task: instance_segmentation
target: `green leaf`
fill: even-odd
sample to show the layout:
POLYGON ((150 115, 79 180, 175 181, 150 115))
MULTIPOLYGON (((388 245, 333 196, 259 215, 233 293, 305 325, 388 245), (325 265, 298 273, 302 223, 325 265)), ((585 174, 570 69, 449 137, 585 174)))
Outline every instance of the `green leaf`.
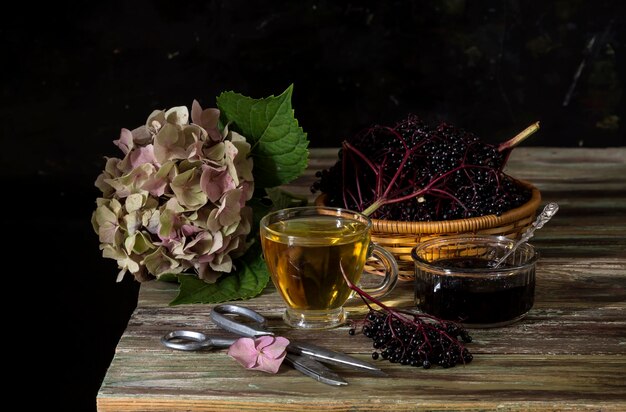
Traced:
POLYGON ((298 196, 279 188, 267 188, 266 191, 273 205, 271 209, 276 210, 293 207, 304 206, 308 205, 308 199, 302 196, 298 196))
POLYGON ((249 236, 248 237, 249 241, 253 236, 259 236, 260 226, 260 221, 265 215, 269 213, 272 207, 271 201, 266 198, 262 198, 254 197, 249 201, 247 203, 248 206, 252 207, 253 213, 252 224, 252 228, 249 236))
POLYGON ((243 135, 252 146, 251 155, 254 163, 253 172, 255 183, 255 188, 260 189, 273 187, 288 183, 301 175, 307 167, 308 159, 308 139, 295 118, 291 103, 293 85, 290 85, 281 95, 258 99, 254 99, 231 91, 221 93, 217 98, 217 105, 226 121, 231 123, 230 127, 243 135))
POLYGON ((261 293, 269 281, 269 273, 262 257, 262 250, 257 240, 248 250, 244 256, 234 261, 238 270, 220 277, 216 283, 212 284, 207 283, 192 275, 184 274, 178 274, 178 280, 180 284, 179 293, 174 300, 170 301, 170 306, 198 303, 218 303, 227 301, 252 298, 261 293))
POLYGON ((178 281, 177 274, 169 273, 167 273, 162 275, 157 278, 158 281, 170 282, 174 282, 178 283, 178 281))

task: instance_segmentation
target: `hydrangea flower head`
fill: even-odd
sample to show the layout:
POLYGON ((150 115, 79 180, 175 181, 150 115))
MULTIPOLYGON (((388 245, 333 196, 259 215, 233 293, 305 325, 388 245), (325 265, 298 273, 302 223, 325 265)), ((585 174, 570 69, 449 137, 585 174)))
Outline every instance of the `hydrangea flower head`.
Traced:
POLYGON ((107 158, 104 170, 97 178, 95 184, 102 192, 92 217, 92 225, 99 238, 103 257, 116 259, 119 269, 118 282, 129 272, 140 282, 167 274, 176 274, 192 271, 207 282, 213 283, 223 274, 233 270, 233 260, 242 255, 248 247, 246 240, 252 225, 252 209, 245 204, 253 196, 252 160, 249 156, 251 148, 245 137, 225 127, 222 131, 218 126, 220 113, 218 109, 204 109, 194 100, 190 117, 188 109, 184 106, 152 112, 144 125, 132 130, 122 129, 119 139, 112 142, 121 150, 122 158, 107 158))

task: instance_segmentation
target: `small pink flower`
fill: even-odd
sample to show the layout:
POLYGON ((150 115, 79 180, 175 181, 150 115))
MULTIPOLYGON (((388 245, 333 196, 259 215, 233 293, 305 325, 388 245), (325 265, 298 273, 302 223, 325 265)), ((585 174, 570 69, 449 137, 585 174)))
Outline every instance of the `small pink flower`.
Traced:
POLYGON ((285 337, 263 336, 255 339, 251 338, 240 338, 231 345, 228 351, 228 355, 232 357, 245 368, 254 370, 258 370, 270 373, 277 373, 282 362, 286 355, 286 349, 290 342, 285 337))

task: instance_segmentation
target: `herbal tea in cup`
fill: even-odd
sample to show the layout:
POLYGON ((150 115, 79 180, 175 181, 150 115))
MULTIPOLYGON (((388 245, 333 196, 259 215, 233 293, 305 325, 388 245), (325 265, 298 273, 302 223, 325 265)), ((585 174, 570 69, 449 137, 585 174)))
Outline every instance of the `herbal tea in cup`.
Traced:
POLYGON ((338 208, 312 206, 279 210, 263 217, 259 226, 264 257, 274 284, 287 306, 283 318, 288 325, 299 328, 319 329, 335 327, 345 322, 346 314, 343 307, 352 292, 343 276, 355 284, 359 283, 367 258, 371 255, 377 257, 385 268, 385 277, 379 286, 365 291, 378 298, 388 293, 396 284, 398 277, 397 262, 387 250, 371 243, 371 221, 367 217, 356 212, 338 208))

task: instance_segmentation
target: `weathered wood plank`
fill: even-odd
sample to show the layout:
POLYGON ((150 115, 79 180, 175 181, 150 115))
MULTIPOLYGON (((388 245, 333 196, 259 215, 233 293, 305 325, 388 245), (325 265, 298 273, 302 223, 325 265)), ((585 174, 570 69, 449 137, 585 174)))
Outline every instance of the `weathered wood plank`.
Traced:
MULTIPOLYGON (((342 373, 350 383, 347 387, 338 388, 316 383, 291 369, 285 369, 270 379, 264 374, 231 367, 234 362, 222 353, 188 353, 160 356, 144 351, 137 355, 120 354, 120 362, 124 362, 133 373, 112 377, 112 381, 106 390, 101 391, 101 398, 110 391, 124 400, 124 404, 149 405, 152 398, 161 401, 174 397, 179 401, 177 409, 184 409, 187 401, 201 400, 217 409, 222 405, 239 407, 246 410, 271 406, 277 410, 292 410, 313 407, 317 410, 368 410, 374 404, 391 407, 395 410, 404 410, 411 405, 436 409, 446 406, 454 409, 461 406, 472 409, 494 409, 505 403, 511 409, 524 409, 548 406, 561 410, 569 405, 574 409, 624 407, 624 401, 626 359, 622 357, 562 355, 482 355, 469 365, 447 370, 437 369, 427 370, 390 364, 385 370, 390 375, 383 380, 372 379, 352 371, 342 373)), ((124 405, 111 403, 111 407, 124 405)))
MULTIPOLYGON (((513 176, 531 181, 540 188, 544 202, 551 200, 559 202, 561 209, 551 222, 535 235, 532 243, 540 250, 535 305, 523 321, 501 328, 471 330, 474 340, 468 346, 474 355, 474 361, 468 365, 449 369, 422 369, 377 361, 389 376, 381 378, 346 369, 339 370, 349 383, 348 387, 336 388, 318 383, 286 366, 276 376, 244 370, 222 351, 183 352, 170 350, 159 345, 159 337, 173 329, 191 329, 213 334, 222 334, 209 320, 210 305, 166 306, 176 293, 175 285, 153 281, 142 285, 138 305, 119 344, 98 396, 98 408, 102 411, 163 411, 167 410, 228 411, 274 410, 278 411, 481 410, 585 410, 626 411, 626 148, 589 149, 519 148, 513 152, 507 170, 513 176)), ((348 336, 348 326, 315 333, 288 329, 281 321, 281 300, 270 285, 261 295, 243 303, 267 316, 271 327, 279 334, 333 348, 363 359, 371 359, 371 341, 361 335, 348 336)), ((308 188, 313 181, 315 171, 330 166, 336 160, 336 149, 313 149, 308 172, 287 188, 314 199, 308 188)), ((402 282, 384 302, 396 307, 412 307, 412 282, 402 282)), ((360 319, 367 308, 357 299, 349 306, 350 318, 360 319)))

